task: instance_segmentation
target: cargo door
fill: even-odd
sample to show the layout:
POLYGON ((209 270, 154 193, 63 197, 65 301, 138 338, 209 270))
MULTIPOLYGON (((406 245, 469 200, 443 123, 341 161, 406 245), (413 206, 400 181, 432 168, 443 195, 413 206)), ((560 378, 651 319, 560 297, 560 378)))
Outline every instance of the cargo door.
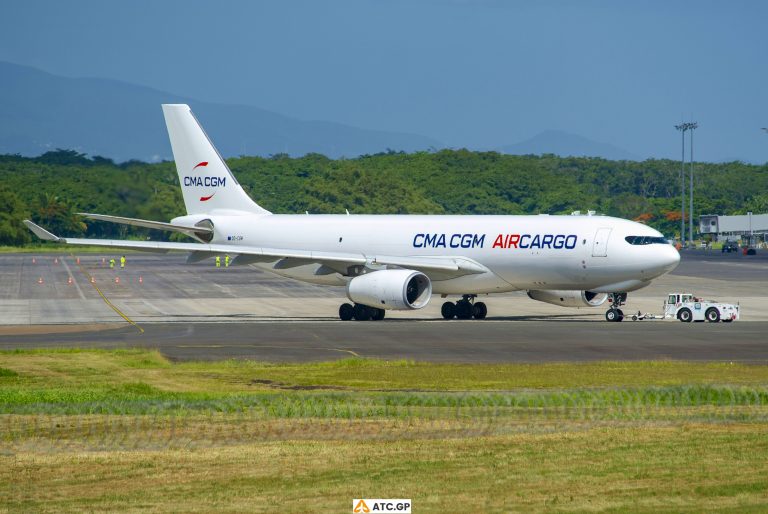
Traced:
POLYGON ((607 247, 609 238, 612 228, 599 228, 596 232, 593 244, 592 257, 607 257, 607 247))

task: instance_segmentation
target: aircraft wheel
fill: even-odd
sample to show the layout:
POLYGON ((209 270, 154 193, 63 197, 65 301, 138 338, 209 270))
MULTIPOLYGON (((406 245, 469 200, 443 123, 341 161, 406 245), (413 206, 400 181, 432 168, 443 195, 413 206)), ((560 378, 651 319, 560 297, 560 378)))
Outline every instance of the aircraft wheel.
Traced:
POLYGON ((380 321, 384 319, 385 317, 385 311, 384 309, 376 308, 371 308, 372 314, 371 319, 374 321, 380 321))
POLYGON ((453 319, 455 317, 456 309, 456 305, 452 302, 444 302, 441 308, 441 314, 444 319, 449 320, 453 319))
POLYGON ((354 319, 358 321, 367 321, 371 320, 371 310, 368 306, 360 304, 354 304, 354 319))
POLYGON ((487 314, 487 305, 483 302, 475 302, 473 309, 473 315, 475 319, 481 320, 486 318, 487 314))
POLYGON ((456 303, 455 315, 459 319, 470 319, 473 314, 473 304, 466 300, 461 300, 456 303))
POLYGON ((606 311, 605 317, 606 321, 612 322, 616 321, 616 319, 618 316, 617 310, 613 309, 608 309, 610 310, 606 311))
POLYGON ((354 316, 354 308, 351 304, 347 303, 343 303, 339 308, 339 318, 343 321, 347 321, 351 320, 354 316))
POLYGON ((618 316, 616 320, 614 321, 621 322, 622 322, 624 318, 624 314, 622 310, 621 309, 617 309, 618 316))

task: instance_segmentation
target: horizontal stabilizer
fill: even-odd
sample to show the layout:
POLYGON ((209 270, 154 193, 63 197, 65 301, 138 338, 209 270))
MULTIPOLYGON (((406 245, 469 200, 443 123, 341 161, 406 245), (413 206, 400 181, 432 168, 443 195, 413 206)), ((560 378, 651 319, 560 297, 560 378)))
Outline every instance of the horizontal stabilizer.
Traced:
POLYGON ((177 232, 180 232, 188 235, 199 234, 212 234, 214 229, 204 226, 190 226, 147 220, 124 217, 87 213, 77 213, 89 219, 101 221, 153 229, 177 232))
POLYGON ((36 236, 42 240, 53 241, 58 241, 61 239, 29 220, 23 220, 24 223, 36 236))

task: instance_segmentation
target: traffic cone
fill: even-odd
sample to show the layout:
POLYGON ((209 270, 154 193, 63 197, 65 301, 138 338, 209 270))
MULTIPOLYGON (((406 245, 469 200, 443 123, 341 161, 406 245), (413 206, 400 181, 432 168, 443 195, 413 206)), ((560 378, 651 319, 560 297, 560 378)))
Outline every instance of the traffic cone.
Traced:
POLYGON ((58 258, 55 258, 54 260, 54 264, 58 264, 58 258))
POLYGON ((67 284, 70 285, 73 283, 73 280, 71 276, 69 276, 68 279, 67 284))
POLYGON ((93 283, 95 283, 95 279, 92 275, 90 278, 90 282, 93 283))
POLYGON ((79 265, 80 265, 80 259, 78 256, 76 259, 76 264, 79 265))
POLYGON ((38 282, 39 284, 43 284, 43 278, 41 277, 39 277, 38 282))
POLYGON ((143 280, 142 276, 139 276, 138 282, 141 284, 142 282, 143 284, 143 280))
POLYGON ((35 264, 36 264, 36 259, 34 256, 32 259, 32 263, 35 264))
POLYGON ((119 284, 120 280, 120 278, 118 277, 115 278, 115 283, 118 284, 119 284))

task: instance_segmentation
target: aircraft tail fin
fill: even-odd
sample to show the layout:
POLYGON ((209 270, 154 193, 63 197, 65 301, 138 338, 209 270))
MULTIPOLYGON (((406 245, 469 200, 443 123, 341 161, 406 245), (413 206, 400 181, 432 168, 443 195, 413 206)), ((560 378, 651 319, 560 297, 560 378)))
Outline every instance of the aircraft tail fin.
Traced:
POLYGON ((216 210, 237 211, 260 214, 270 213, 254 202, 244 191, 190 109, 187 104, 163 104, 162 106, 186 209, 188 214, 205 214, 216 210))

